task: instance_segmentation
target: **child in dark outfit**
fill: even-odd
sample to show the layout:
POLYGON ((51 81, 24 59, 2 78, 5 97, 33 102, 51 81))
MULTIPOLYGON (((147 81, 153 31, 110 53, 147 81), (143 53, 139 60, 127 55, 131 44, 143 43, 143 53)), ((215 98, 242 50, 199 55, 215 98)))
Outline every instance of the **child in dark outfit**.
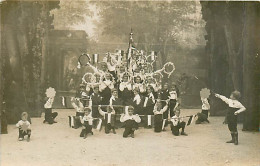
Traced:
POLYGON ((92 117, 94 118, 98 118, 102 115, 99 114, 98 108, 97 106, 101 104, 102 100, 102 98, 100 94, 99 93, 99 86, 97 83, 95 86, 94 84, 93 92, 90 97, 91 97, 92 105, 93 105, 92 108, 92 117))
POLYGON ((45 110, 45 121, 44 119, 43 123, 47 123, 46 122, 50 124, 57 123, 54 119, 57 117, 58 113, 56 112, 52 112, 52 106, 54 99, 54 97, 50 97, 47 101, 44 106, 45 110))
POLYGON ((124 138, 128 137, 130 135, 133 139, 134 137, 134 132, 137 128, 138 130, 138 123, 142 122, 141 121, 140 117, 136 114, 135 116, 134 113, 134 108, 133 106, 129 106, 128 109, 128 114, 122 114, 120 118, 120 122, 124 122, 125 126, 125 129, 123 135, 124 138))
POLYGON ((112 106, 107 106, 107 112, 102 111, 101 106, 98 107, 98 108, 100 115, 102 115, 104 117, 105 121, 105 133, 107 134, 111 133, 110 132, 112 128, 114 134, 116 134, 115 128, 114 124, 115 126, 115 111, 112 106))
POLYGON ((217 94, 214 95, 219 98, 224 101, 224 102, 228 104, 229 108, 228 107, 227 118, 226 116, 227 120, 229 131, 230 129, 232 139, 231 140, 226 142, 227 143, 233 143, 236 145, 238 145, 238 138, 237 121, 237 115, 242 112, 246 110, 246 109, 238 100, 241 96, 240 92, 239 91, 235 91, 231 93, 230 98, 230 99, 224 96, 217 94))

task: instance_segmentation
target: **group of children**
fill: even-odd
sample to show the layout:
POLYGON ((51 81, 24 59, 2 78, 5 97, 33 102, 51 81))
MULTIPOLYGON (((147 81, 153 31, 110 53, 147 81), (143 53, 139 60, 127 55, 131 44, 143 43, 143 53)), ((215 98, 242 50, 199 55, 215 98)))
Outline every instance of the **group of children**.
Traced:
MULTIPOLYGON (((105 123, 105 133, 109 133, 110 129, 113 129, 113 133, 115 133, 114 123, 116 114, 121 114, 125 116, 129 116, 129 112, 133 111, 135 115, 134 117, 147 116, 147 127, 152 128, 151 120, 151 116, 154 115, 154 124, 155 132, 159 132, 163 130, 165 126, 169 123, 174 126, 179 126, 179 122, 181 119, 178 113, 176 116, 175 112, 180 111, 178 105, 179 105, 177 101, 179 93, 177 88, 174 84, 170 86, 166 83, 162 89, 154 90, 153 86, 147 85, 146 90, 142 84, 143 90, 142 94, 138 85, 133 89, 134 86, 127 84, 126 79, 127 79, 124 75, 123 77, 125 81, 121 82, 116 89, 114 85, 112 89, 109 88, 105 90, 109 91, 104 95, 103 91, 100 91, 100 87, 103 84, 96 84, 87 91, 85 85, 81 84, 79 90, 76 95, 76 98, 72 98, 72 103, 73 107, 77 110, 75 120, 78 122, 82 121, 82 114, 87 110, 91 111, 86 116, 92 116, 92 119, 97 119, 101 118, 105 123), (172 118, 175 123, 173 124, 167 120, 172 118), (101 106, 107 107, 105 111, 102 110, 101 106), (127 112, 123 109, 127 106, 127 112), (87 109, 83 110, 85 106, 87 109)), ((187 135, 184 131, 185 125, 183 125, 181 135, 187 135)), ((176 127, 172 127, 173 135, 180 135, 175 133, 176 127)), ((121 117, 119 121, 123 122, 121 117)), ((136 120, 136 123, 139 123, 139 120, 136 120)), ((129 126, 128 122, 124 122, 128 124, 125 126, 129 126)), ((137 125, 135 123, 134 127, 135 129, 137 125)), ((75 125, 77 126, 74 128, 78 128, 79 125, 75 125)), ((138 76, 137 80, 141 78, 138 76)), ((81 134, 82 137, 85 134, 81 134)), ((93 124, 92 122, 89 123, 93 124)), ((181 123, 182 124, 186 122, 181 123)))
MULTIPOLYGON (((179 95, 179 91, 175 84, 170 85, 166 83, 162 86, 160 81, 156 80, 154 76, 156 73, 152 72, 134 56, 127 62, 117 60, 108 54, 105 61, 102 65, 100 69, 88 64, 94 71, 94 80, 87 80, 83 77, 79 89, 76 93, 75 98, 72 98, 72 106, 76 109, 75 124, 74 129, 82 126, 82 130, 80 136, 86 138, 88 133, 93 134, 92 130, 93 122, 104 122, 105 126, 105 133, 109 133, 111 130, 115 135, 115 121, 117 117, 116 115, 120 115, 120 120, 124 125, 125 129, 123 137, 129 136, 134 137, 134 131, 138 128, 138 124, 142 121, 140 117, 145 116, 147 117, 147 128, 152 128, 151 118, 154 117, 154 131, 159 132, 163 131, 165 126, 170 124, 173 135, 187 135, 184 131, 186 124, 180 115, 180 111, 178 99, 179 95), (105 107, 105 111, 101 109, 105 107)), ((240 92, 236 91, 231 93, 230 100, 216 93, 216 97, 218 97, 227 103, 230 107, 227 118, 232 138, 231 142, 237 144, 238 137, 236 125, 237 125, 237 114, 245 110, 243 106, 238 100, 240 96, 240 92)), ((54 98, 50 97, 44 106, 45 108, 45 118, 44 122, 51 124, 56 123, 55 118, 58 114, 56 112, 52 112, 52 105, 54 98)), ((198 114, 196 125, 205 121, 209 123, 208 118, 210 107, 209 100, 206 98, 201 98, 202 102, 202 112, 198 114)), ((19 128, 21 126, 19 122, 18 124, 19 128)))
MULTIPOLYGON (((87 98, 91 101, 91 107, 87 107, 89 112, 88 116, 90 116, 94 119, 98 119, 103 117, 103 119, 105 122, 105 133, 109 133, 111 130, 115 133, 115 114, 121 114, 120 121, 124 122, 125 130, 123 136, 125 137, 130 136, 134 137, 134 130, 138 129, 138 125, 141 121, 140 116, 144 115, 148 115, 148 128, 151 128, 151 122, 149 125, 149 115, 154 115, 154 131, 158 132, 162 131, 167 124, 171 124, 171 130, 173 135, 188 135, 184 132, 186 124, 182 117, 180 115, 180 111, 179 107, 178 98, 179 93, 177 88, 174 84, 170 86, 166 83, 162 88, 155 92, 153 87, 148 85, 145 92, 141 93, 139 88, 135 88, 131 91, 126 87, 128 91, 124 93, 125 95, 122 95, 122 86, 119 85, 118 89, 111 89, 111 96, 107 102, 103 102, 104 97, 102 95, 97 84, 93 88, 93 93, 88 96, 85 96, 87 98), (116 111, 117 106, 126 106, 130 105, 125 113, 120 112, 116 111), (104 105, 107 106, 106 112, 102 110, 100 105, 104 105), (131 96, 126 100, 126 94, 131 96), (128 121, 130 119, 133 121, 128 121)), ((237 121, 237 114, 245 111, 245 107, 238 101, 241 95, 239 91, 235 91, 231 93, 230 99, 215 93, 215 96, 221 99, 228 104, 230 109, 227 114, 228 126, 232 136, 232 140, 226 143, 233 143, 236 145, 238 144, 237 121)), ((208 117, 210 109, 209 98, 201 98, 202 104, 202 112, 197 114, 198 119, 196 120, 196 124, 199 124, 203 122, 208 122, 208 117)), ((84 85, 81 85, 81 93, 87 94, 84 85)), ((78 100, 80 104, 84 100, 84 96, 81 96, 78 100)), ((82 108, 84 108, 84 104, 82 104, 82 108)))

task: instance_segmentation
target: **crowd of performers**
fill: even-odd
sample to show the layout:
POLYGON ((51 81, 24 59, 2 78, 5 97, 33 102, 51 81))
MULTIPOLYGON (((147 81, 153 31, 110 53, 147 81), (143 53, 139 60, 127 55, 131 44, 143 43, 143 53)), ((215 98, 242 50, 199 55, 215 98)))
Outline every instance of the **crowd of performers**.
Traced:
MULTIPOLYGON (((80 137, 87 138, 88 133, 93 135, 92 127, 100 128, 103 124, 106 135, 112 131, 115 135, 117 127, 115 123, 119 120, 124 128, 123 137, 134 136, 134 132, 138 127, 141 122, 144 122, 146 128, 150 128, 154 127, 154 132, 159 132, 164 131, 166 126, 170 124, 172 134, 176 136, 182 135, 186 136, 185 129, 186 123, 190 123, 191 117, 188 122, 184 121, 185 116, 180 116, 180 112, 179 91, 177 87, 174 83, 163 83, 154 76, 160 74, 160 72, 152 72, 147 65, 138 65, 138 59, 132 58, 132 61, 118 63, 113 57, 108 55, 104 64, 103 62, 100 70, 89 63, 86 64, 93 69, 94 73, 86 73, 83 77, 79 89, 71 100, 73 106, 76 110, 76 115, 69 118, 71 126, 75 128, 82 127, 80 137)), ((233 140, 226 142, 231 143, 238 144, 237 122, 237 114, 245 111, 245 107, 239 102, 240 92, 234 90, 228 98, 215 93, 215 96, 221 99, 229 105, 227 120, 229 129, 233 140)), ((201 97, 202 105, 202 110, 197 116, 196 124, 205 122, 209 123, 208 119, 210 108, 210 104, 208 98, 201 97)), ((45 110, 45 118, 44 123, 52 124, 56 123, 55 118, 58 114, 52 111, 52 106, 54 97, 49 97, 48 101, 44 104, 45 110)), ((27 119, 27 115, 23 112, 22 120, 17 123, 17 127, 19 127, 19 140, 22 140, 26 133, 30 139, 31 130, 29 127, 24 131, 23 124, 30 124, 27 119)))

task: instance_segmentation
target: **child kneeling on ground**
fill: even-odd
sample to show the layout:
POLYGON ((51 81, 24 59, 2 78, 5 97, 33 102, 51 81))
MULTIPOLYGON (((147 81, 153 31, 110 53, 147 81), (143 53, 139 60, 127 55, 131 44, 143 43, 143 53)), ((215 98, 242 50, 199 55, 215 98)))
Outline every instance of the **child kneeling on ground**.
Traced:
POLYGON ((137 128, 138 130, 138 123, 142 122, 141 121, 141 120, 138 114, 134 115, 134 108, 133 106, 129 106, 128 109, 128 114, 122 114, 120 118, 120 122, 124 122, 125 130, 123 134, 124 139, 125 138, 129 136, 130 135, 133 139, 134 137, 134 132, 137 128))
POLYGON ((182 117, 180 117, 180 110, 178 109, 176 109, 175 114, 171 119, 172 124, 171 125, 172 134, 176 136, 179 136, 180 132, 179 131, 180 127, 182 129, 181 134, 182 135, 187 136, 187 135, 184 131, 186 124, 186 122, 184 122, 182 117))
POLYGON ((16 127, 20 128, 19 129, 19 141, 22 141, 26 135, 28 136, 27 139, 28 143, 30 140, 31 133, 30 122, 26 119, 28 119, 28 115, 27 112, 23 112, 21 115, 21 119, 23 120, 18 121, 18 124, 17 122, 16 127))
POLYGON ((208 119, 210 107, 209 100, 208 98, 201 98, 202 104, 202 111, 201 113, 197 113, 198 118, 195 123, 198 124, 202 124, 200 123, 205 122, 209 123, 209 120, 208 119))
POLYGON ((83 110, 85 111, 85 115, 84 116, 81 120, 82 126, 82 130, 80 134, 80 137, 84 137, 85 140, 87 138, 87 134, 91 133, 93 136, 92 127, 93 123, 93 119, 91 113, 91 109, 87 107, 83 110))

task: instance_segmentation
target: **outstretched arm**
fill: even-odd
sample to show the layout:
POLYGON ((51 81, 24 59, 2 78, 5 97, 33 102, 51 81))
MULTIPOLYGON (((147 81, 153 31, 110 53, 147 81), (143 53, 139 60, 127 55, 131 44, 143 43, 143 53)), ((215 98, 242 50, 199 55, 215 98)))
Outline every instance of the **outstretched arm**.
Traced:
POLYGON ((214 95, 218 98, 219 98, 226 103, 229 104, 229 103, 231 99, 228 98, 224 96, 217 94, 214 95))

